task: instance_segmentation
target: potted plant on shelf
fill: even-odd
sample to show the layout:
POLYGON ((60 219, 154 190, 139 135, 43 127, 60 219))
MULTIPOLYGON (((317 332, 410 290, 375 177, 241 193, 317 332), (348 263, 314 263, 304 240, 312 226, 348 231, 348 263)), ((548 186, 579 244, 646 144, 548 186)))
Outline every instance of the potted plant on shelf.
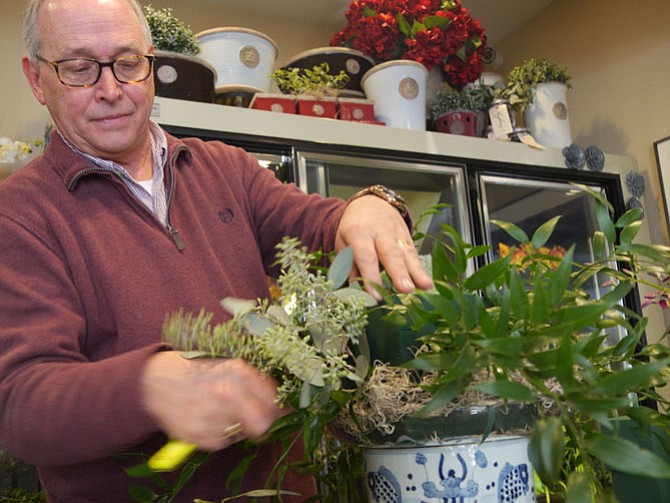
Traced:
POLYGON ((487 112, 492 100, 493 92, 492 87, 481 85, 476 86, 471 84, 459 91, 451 89, 445 89, 437 93, 431 103, 431 116, 435 130, 440 132, 472 136, 482 136, 486 124, 487 112))
POLYGON ((524 121, 526 126, 534 137, 543 145, 562 148, 572 143, 567 102, 567 90, 571 88, 571 77, 566 68, 559 64, 538 58, 532 58, 524 61, 519 65, 511 69, 507 76, 507 84, 499 97, 507 99, 514 110, 523 112, 524 121))
MULTIPOLYGON (((670 463, 623 436, 623 423, 631 421, 646 428, 659 427, 666 436, 670 423, 670 404, 653 389, 670 379, 670 348, 655 342, 643 346, 646 319, 626 304, 629 295, 639 282, 659 288, 647 301, 664 303, 670 293, 667 282, 670 247, 635 244, 634 238, 640 226, 641 212, 634 208, 613 222, 609 203, 600 195, 582 186, 596 198, 601 229, 593 238, 593 262, 574 263, 572 246, 546 248, 559 216, 540 226, 530 238, 515 225, 496 221, 517 244, 500 247, 500 257, 474 270, 472 262, 483 259, 489 247, 468 245, 450 226, 443 226, 445 240, 436 242, 430 261, 436 289, 404 295, 379 287, 385 302, 379 307, 356 285, 343 289, 352 259, 350 249, 337 256, 327 275, 309 270, 314 257, 290 240, 280 245, 280 297, 274 302, 253 302, 228 299, 221 304, 234 315, 231 321, 212 327, 206 312, 194 317, 178 313, 166 325, 167 338, 188 352, 189 357, 227 355, 247 358, 279 380, 281 401, 294 409, 273 427, 270 438, 288 440, 301 431, 307 456, 303 466, 335 485, 322 501, 338 501, 337 494, 356 486, 342 483, 342 476, 362 477, 350 457, 354 443, 365 445, 367 496, 349 495, 349 501, 427 500, 535 501, 534 493, 562 494, 568 502, 600 501, 612 496, 610 469, 651 477, 670 478, 670 463), (409 357, 394 360, 375 354, 389 324, 410 333, 404 346, 410 348, 409 357), (508 439, 497 431, 512 428, 523 445, 518 454, 510 454, 508 439), (459 420, 468 426, 480 420, 478 429, 456 439, 450 422, 459 420), (600 296, 589 293, 588 283, 597 284, 600 296), (378 323, 385 325, 379 340, 373 330, 378 323), (330 426, 340 440, 328 442, 330 426), (431 443, 443 450, 430 453, 431 443), (419 449, 407 457, 408 447, 419 449), (366 314, 371 319, 365 335, 366 314), (469 442, 466 452, 456 449, 469 442)), ((279 494, 274 485, 255 495, 279 494)))
POLYGON ((350 47, 364 53, 378 63, 401 59, 413 60, 422 64, 429 70, 437 68, 446 82, 453 88, 460 89, 466 84, 477 80, 484 68, 483 59, 486 43, 484 31, 480 24, 458 0, 433 1, 427 0, 353 0, 345 13, 348 24, 331 38, 330 45, 350 47))
POLYGON ((200 51, 200 47, 196 37, 190 28, 174 16, 171 8, 154 9, 151 5, 145 5, 143 9, 150 30, 155 51, 154 79, 157 95, 166 97, 211 103, 214 102, 214 88, 217 77, 217 73, 213 66, 197 56, 200 51))
POLYGON ((337 105, 336 101, 338 90, 342 89, 349 80, 348 74, 343 70, 336 74, 330 73, 330 67, 326 61, 309 68, 303 68, 293 67, 277 69, 272 76, 275 83, 282 93, 297 96, 297 112, 303 115, 330 118, 335 118, 337 114, 337 105))

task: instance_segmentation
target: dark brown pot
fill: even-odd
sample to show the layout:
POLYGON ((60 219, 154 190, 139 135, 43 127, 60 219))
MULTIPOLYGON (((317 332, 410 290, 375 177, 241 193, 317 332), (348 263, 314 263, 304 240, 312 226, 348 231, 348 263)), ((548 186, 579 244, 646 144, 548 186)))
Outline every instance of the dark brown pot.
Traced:
POLYGON ((215 99, 215 84, 217 77, 214 67, 201 58, 168 51, 157 50, 155 54, 154 81, 157 96, 186 100, 213 103, 215 99))

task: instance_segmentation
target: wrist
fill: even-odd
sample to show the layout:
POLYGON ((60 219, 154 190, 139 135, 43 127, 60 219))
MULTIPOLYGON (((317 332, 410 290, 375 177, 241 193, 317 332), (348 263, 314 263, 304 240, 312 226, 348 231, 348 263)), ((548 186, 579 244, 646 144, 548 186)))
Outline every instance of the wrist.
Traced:
POLYGON ((401 215, 411 233, 413 229, 413 224, 409 208, 404 198, 395 191, 379 184, 364 188, 351 197, 347 202, 350 203, 361 197, 369 195, 378 197, 394 207, 401 215))

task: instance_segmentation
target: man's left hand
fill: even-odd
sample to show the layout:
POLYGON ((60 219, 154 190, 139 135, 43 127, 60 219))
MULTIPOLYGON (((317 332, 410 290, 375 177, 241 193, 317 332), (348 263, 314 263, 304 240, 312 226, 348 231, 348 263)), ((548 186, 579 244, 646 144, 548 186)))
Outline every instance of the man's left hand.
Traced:
POLYGON ((432 279, 422 266, 407 225, 397 209, 375 195, 367 195, 349 202, 338 228, 335 245, 338 251, 346 247, 353 248, 355 262, 350 279, 363 277, 366 290, 379 301, 380 295, 372 285, 381 283, 380 262, 398 291, 408 293, 418 288, 429 289, 433 287, 432 279))

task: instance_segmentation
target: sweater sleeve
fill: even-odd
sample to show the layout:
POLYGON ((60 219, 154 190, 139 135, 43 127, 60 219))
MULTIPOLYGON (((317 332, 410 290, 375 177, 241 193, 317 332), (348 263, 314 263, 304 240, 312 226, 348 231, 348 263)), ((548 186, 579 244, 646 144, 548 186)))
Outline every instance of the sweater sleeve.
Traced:
POLYGON ((158 343, 98 361, 86 360, 86 324, 81 303, 71 280, 68 268, 52 245, 19 222, 0 215, 0 355, 0 444, 14 454, 35 465, 46 466, 80 463, 121 451, 145 439, 158 430, 141 405, 138 377, 145 360, 153 353, 166 347, 158 343))

